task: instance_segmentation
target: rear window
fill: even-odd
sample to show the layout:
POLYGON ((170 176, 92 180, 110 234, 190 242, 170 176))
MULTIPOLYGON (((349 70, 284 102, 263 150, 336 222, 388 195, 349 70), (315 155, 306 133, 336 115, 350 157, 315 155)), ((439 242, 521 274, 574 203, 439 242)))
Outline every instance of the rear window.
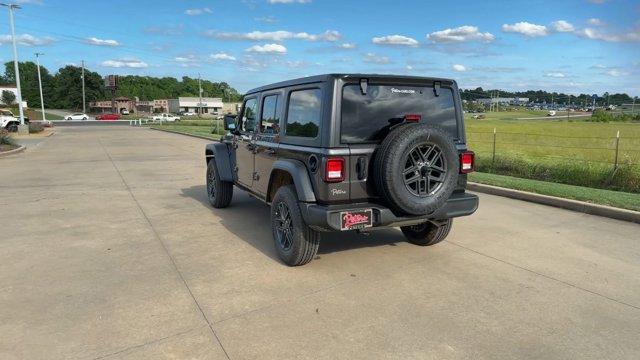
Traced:
POLYGON ((390 127, 402 121, 406 115, 421 115, 421 122, 436 125, 448 133, 454 138, 458 137, 454 97, 452 89, 443 87, 440 89, 439 96, 434 95, 433 87, 425 87, 369 84, 366 95, 362 94, 359 84, 344 85, 343 90, 341 110, 341 143, 365 143, 380 142, 388 133, 390 127))

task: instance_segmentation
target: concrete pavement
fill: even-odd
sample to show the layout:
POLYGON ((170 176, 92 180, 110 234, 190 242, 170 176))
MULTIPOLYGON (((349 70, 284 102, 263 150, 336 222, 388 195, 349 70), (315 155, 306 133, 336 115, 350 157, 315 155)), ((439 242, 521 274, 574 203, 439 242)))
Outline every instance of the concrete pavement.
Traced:
POLYGON ((367 237, 350 233, 324 235, 318 257, 305 267, 289 268, 279 263, 271 240, 268 208, 238 190, 229 209, 215 210, 207 205, 204 182, 203 140, 139 128, 117 127, 64 127, 36 147, 18 155, 0 159, 0 206, 3 224, 0 228, 0 359, 391 359, 533 358, 632 359, 640 357, 640 225, 483 194, 480 209, 474 216, 457 220, 447 242, 424 249, 406 243, 398 230, 384 230, 367 237))

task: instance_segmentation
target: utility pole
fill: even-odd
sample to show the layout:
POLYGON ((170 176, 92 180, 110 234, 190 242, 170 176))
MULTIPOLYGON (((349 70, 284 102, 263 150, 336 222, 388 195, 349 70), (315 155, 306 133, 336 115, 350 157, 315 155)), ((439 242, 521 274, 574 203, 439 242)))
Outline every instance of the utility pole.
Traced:
POLYGON ((1 6, 6 6, 9 10, 9 19, 11 31, 12 39, 14 62, 15 78, 16 82, 17 92, 17 98, 19 110, 20 122, 21 126, 25 126, 24 117, 24 113, 22 100, 20 80, 17 49, 15 31, 13 14, 13 10, 22 8, 19 5, 13 4, 0 3, 1 6))
POLYGON ((201 117, 202 113, 202 93, 203 91, 201 85, 201 77, 200 73, 198 73, 198 77, 199 95, 199 102, 198 104, 199 108, 198 117, 201 117))
POLYGON ((43 93, 42 86, 41 73, 39 60, 39 56, 44 55, 43 53, 39 53, 37 52, 35 53, 37 65, 37 71, 39 84, 40 98, 41 102, 42 120, 46 121, 45 111, 44 106, 43 93))
POLYGON ((637 97, 636 95, 633 99, 632 106, 632 115, 636 114, 635 113, 634 108, 635 110, 635 103, 637 99, 637 97))
POLYGON ((85 96, 85 71, 84 60, 81 61, 82 65, 82 76, 81 74, 82 82, 82 92, 83 110, 83 114, 86 113, 85 96))
POLYGON ((499 112, 499 90, 497 91, 496 102, 496 108, 497 110, 495 111, 499 112))

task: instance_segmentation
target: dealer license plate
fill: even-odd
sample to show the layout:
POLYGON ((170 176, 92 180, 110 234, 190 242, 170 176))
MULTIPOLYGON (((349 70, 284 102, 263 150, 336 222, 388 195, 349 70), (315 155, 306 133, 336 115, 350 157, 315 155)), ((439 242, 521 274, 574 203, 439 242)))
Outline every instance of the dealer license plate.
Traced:
POLYGON ((341 222, 341 230, 352 230, 361 229, 365 228, 372 227, 372 209, 365 209, 367 210, 350 211, 340 212, 341 222))

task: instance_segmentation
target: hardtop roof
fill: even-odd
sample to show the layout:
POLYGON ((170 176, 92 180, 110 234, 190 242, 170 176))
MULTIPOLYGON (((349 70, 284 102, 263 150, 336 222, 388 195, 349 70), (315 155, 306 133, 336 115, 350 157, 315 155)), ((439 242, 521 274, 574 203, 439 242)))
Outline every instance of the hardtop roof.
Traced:
POLYGON ((456 83, 453 79, 434 77, 426 77, 402 75, 376 74, 344 73, 331 73, 327 74, 324 74, 298 78, 271 84, 249 90, 245 95, 286 87, 322 82, 338 79, 369 78, 392 80, 409 80, 423 82, 440 81, 444 83, 456 83))

